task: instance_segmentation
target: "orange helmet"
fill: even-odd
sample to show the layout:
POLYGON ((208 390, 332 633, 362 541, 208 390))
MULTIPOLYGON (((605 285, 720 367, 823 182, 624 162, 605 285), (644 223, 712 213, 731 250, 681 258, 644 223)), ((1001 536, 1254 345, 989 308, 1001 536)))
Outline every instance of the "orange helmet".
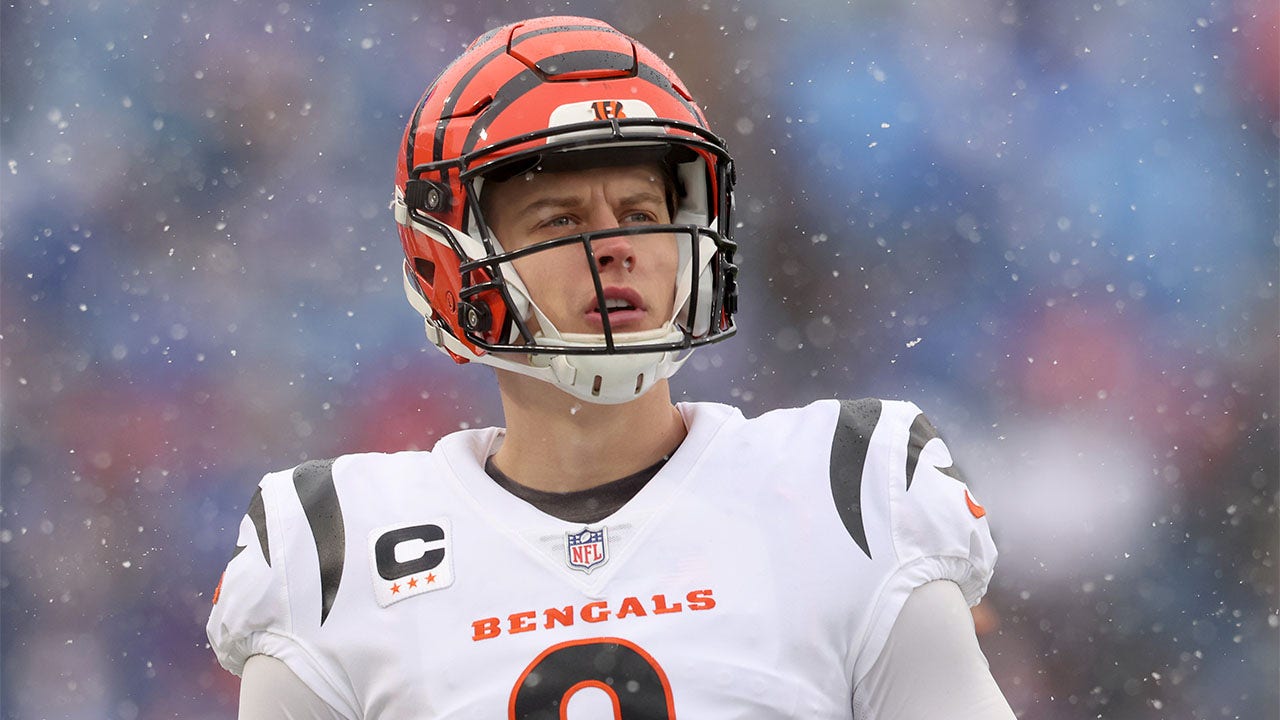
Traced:
MULTIPOLYGON (((731 221, 733 164, 722 140, 708 130, 704 115, 674 72, 650 50, 601 21, 575 17, 548 17, 502 26, 479 37, 428 89, 412 113, 401 144, 393 205, 405 256, 405 295, 425 319, 429 339, 459 362, 476 361, 544 379, 587 401, 609 403, 630 401, 676 370, 693 348, 733 335, 737 296, 731 221), (676 196, 670 224, 633 226, 560 238, 506 253, 486 221, 479 202, 486 177, 508 176, 557 159, 593 157, 587 153, 605 153, 616 161, 631 152, 658 159, 669 172, 676 196), (592 265, 590 243, 602 237, 658 232, 674 234, 681 240, 674 316, 658 331, 614 334, 605 313, 601 335, 561 334, 541 312, 511 264, 515 257, 573 243, 585 247, 584 260, 592 265)), ((606 307, 597 267, 591 267, 600 308, 606 307)))

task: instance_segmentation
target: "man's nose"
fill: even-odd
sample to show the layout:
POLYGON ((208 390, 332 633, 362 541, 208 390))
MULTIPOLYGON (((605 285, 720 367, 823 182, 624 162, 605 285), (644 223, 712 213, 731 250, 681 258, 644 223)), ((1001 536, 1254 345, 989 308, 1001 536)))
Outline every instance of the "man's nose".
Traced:
MULTIPOLYGON (((599 269, 604 270, 609 267, 631 271, 635 265, 636 255, 631 235, 616 235, 592 241, 592 251, 599 269)), ((620 229, 621 226, 611 209, 601 208, 593 215, 591 230, 595 231, 620 229)))
POLYGON ((592 248, 599 269, 604 270, 611 267, 629 272, 634 268, 636 258, 634 245, 631 241, 631 236, 622 235, 603 238, 593 241, 592 248))

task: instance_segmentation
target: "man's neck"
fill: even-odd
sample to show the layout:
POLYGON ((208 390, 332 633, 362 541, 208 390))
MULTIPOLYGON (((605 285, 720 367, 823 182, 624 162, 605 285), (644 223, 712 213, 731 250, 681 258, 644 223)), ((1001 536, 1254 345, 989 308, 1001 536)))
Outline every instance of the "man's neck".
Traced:
POLYGON ((675 451, 687 433, 681 415, 671 401, 668 384, 664 379, 635 401, 614 405, 599 405, 578 400, 546 382, 499 370, 499 381, 507 427, 506 436, 494 460, 499 470, 526 487, 552 492, 565 492, 592 488, 650 467, 675 451))

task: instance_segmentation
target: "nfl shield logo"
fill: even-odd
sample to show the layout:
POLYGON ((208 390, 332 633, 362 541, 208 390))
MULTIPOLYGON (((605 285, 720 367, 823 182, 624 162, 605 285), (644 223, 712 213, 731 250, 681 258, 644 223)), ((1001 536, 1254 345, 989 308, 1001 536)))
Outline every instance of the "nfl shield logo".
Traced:
POLYGON ((579 533, 566 533, 566 559, 569 566, 590 573, 593 568, 606 562, 607 556, 606 528, 602 527, 596 531, 586 527, 579 533))

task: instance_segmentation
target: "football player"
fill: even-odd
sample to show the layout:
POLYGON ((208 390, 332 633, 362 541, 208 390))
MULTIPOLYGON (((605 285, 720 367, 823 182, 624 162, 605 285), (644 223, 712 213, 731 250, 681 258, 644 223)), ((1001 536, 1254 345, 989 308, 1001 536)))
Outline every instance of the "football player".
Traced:
POLYGON ((751 718, 942 718, 983 720, 1013 717, 979 650, 969 609, 985 593, 996 557, 983 509, 964 485, 943 442, 916 405, 888 400, 824 401, 747 420, 736 408, 707 403, 672 404, 667 380, 697 347, 732 336, 738 302, 732 213, 733 161, 681 80, 653 52, 600 21, 552 16, 504 26, 481 36, 433 83, 413 110, 399 148, 393 208, 405 254, 404 287, 432 342, 457 361, 496 367, 506 427, 453 432, 428 452, 350 455, 268 475, 253 494, 207 627, 220 663, 241 676, 241 718, 751 718))

